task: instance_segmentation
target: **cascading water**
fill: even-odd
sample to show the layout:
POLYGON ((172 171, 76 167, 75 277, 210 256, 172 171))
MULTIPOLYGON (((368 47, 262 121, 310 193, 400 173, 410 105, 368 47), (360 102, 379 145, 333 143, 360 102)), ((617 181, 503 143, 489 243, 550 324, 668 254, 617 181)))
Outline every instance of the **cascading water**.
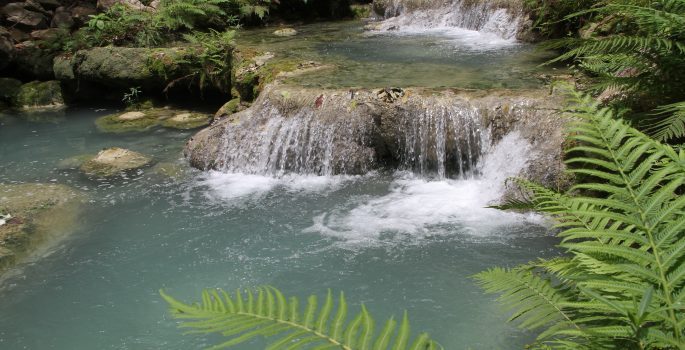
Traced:
POLYGON ((258 110, 259 117, 252 119, 240 129, 234 129, 229 125, 222 139, 217 161, 218 169, 224 172, 237 172, 254 174, 281 175, 288 173, 323 175, 354 173, 363 173, 369 170, 367 165, 373 162, 373 154, 362 148, 369 143, 366 135, 364 123, 356 122, 346 119, 333 120, 323 117, 312 108, 301 108, 289 114, 273 106, 268 101, 258 110), (360 157, 359 152, 367 154, 360 157))
POLYGON ((467 103, 423 103, 393 110, 382 116, 363 108, 349 108, 340 101, 331 101, 328 107, 299 106, 295 108, 284 106, 276 100, 264 99, 263 103, 252 107, 240 121, 226 125, 221 131, 216 159, 212 160, 215 169, 227 173, 236 173, 281 176, 290 173, 310 175, 364 174, 371 170, 385 165, 413 172, 423 177, 440 178, 472 178, 477 175, 477 164, 487 142, 487 134, 480 125, 481 111, 467 103))
POLYGON ((487 133, 481 129, 479 110, 461 105, 443 105, 441 106, 430 106, 414 115, 409 115, 397 125, 399 139, 401 162, 402 168, 410 170, 424 177, 435 176, 440 179, 447 178, 472 178, 476 175, 478 161, 483 151, 483 147, 487 145, 487 133))
POLYGON ((385 20, 381 23, 379 29, 383 31, 418 32, 429 30, 453 31, 454 29, 476 31, 483 33, 492 34, 507 40, 514 39, 522 21, 522 14, 520 9, 499 7, 487 1, 472 1, 456 0, 446 3, 434 3, 428 2, 416 4, 412 1, 402 0, 396 0, 387 2, 378 15, 385 20))

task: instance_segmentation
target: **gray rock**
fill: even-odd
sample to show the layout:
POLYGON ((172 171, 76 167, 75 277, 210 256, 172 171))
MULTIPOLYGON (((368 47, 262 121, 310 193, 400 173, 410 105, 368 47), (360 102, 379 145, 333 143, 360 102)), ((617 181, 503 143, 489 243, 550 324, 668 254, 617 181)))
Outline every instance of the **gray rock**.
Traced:
POLYGON ((34 42, 26 41, 14 46, 16 47, 14 65, 16 68, 18 73, 27 78, 38 80, 54 80, 53 63, 54 54, 41 49, 34 42))
POLYGON ((151 163, 152 159, 149 157, 140 153, 117 147, 113 147, 102 150, 94 157, 81 165, 80 170, 89 176, 106 177, 111 177, 129 171, 141 168, 151 163))
POLYGON ((9 64, 15 57, 15 48, 13 42, 9 38, 4 36, 0 36, 0 70, 6 68, 9 64))
POLYGON ((1 11, 7 18, 8 21, 19 25, 27 27, 27 28, 38 29, 47 27, 48 21, 46 16, 42 13, 34 11, 35 7, 32 7, 30 3, 24 2, 18 2, 16 3, 11 3, 4 6, 1 11))
POLYGON ((90 20, 90 16, 97 14, 97 10, 93 4, 87 3, 80 3, 76 7, 71 8, 70 12, 72 18, 78 26, 82 26, 86 24, 90 20))
POLYGON ((70 29, 74 27, 75 23, 70 12, 63 7, 60 7, 55 10, 55 13, 51 21, 51 27, 56 28, 70 29))

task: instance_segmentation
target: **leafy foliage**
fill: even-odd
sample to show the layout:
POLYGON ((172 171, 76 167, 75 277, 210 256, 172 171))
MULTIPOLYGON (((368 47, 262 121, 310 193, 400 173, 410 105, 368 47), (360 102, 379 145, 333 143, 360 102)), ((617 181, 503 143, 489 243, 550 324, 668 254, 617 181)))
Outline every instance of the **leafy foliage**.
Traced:
POLYGON ((246 342, 257 337, 279 337, 266 348, 270 350, 285 349, 353 349, 384 350, 391 346, 391 350, 425 350, 442 348, 424 333, 415 338, 410 346, 410 327, 406 311, 398 328, 398 322, 392 318, 387 321, 379 333, 375 334, 375 321, 363 304, 359 313, 348 321, 348 305, 342 292, 336 306, 330 289, 321 307, 316 295, 309 296, 303 313, 296 297, 287 298, 278 289, 271 287, 260 287, 253 291, 248 290, 244 292, 238 290, 232 295, 222 290, 203 290, 201 303, 185 304, 160 291, 161 295, 169 303, 173 317, 184 320, 180 327, 192 329, 189 333, 211 334, 216 332, 230 339, 211 348, 216 349, 226 348, 246 342))
POLYGON ((256 16, 261 19, 265 17, 269 10, 270 0, 162 0, 154 11, 145 9, 136 9, 122 5, 115 5, 106 12, 91 16, 87 26, 77 33, 72 41, 78 43, 73 45, 72 51, 86 47, 113 45, 118 46, 136 46, 153 47, 179 38, 185 33, 206 32, 210 30, 224 29, 237 26, 241 18, 256 16))
POLYGON ((548 48, 565 50, 562 54, 550 62, 570 61, 595 77, 594 91, 603 92, 603 98, 612 102, 618 102, 633 108, 639 112, 648 111, 660 105, 667 105, 656 109, 658 118, 644 121, 638 125, 646 125, 647 130, 652 130, 657 138, 663 141, 671 141, 685 137, 685 130, 680 107, 685 99, 685 74, 682 68, 685 64, 685 0, 646 1, 642 0, 605 0, 564 16, 562 22, 586 22, 578 35, 549 42, 543 45, 548 48))
POLYGON ((231 55, 233 51, 233 41, 235 32, 231 31, 219 32, 211 29, 208 33, 199 32, 185 35, 184 38, 193 45, 196 52, 192 57, 193 62, 189 62, 191 67, 199 67, 189 76, 193 79, 197 79, 198 85, 203 90, 207 85, 211 85, 220 91, 230 91, 231 55))
POLYGON ((685 183, 685 153, 660 143, 616 118, 611 108, 598 108, 597 102, 574 92, 571 113, 578 120, 572 125, 570 138, 577 145, 569 150, 571 157, 567 162, 572 169, 583 180, 567 193, 559 193, 523 180, 516 182, 530 193, 530 202, 535 208, 556 218, 562 241, 561 245, 569 256, 550 260, 542 260, 512 269, 496 268, 480 273, 475 277, 487 292, 500 294, 500 300, 514 312, 510 320, 518 320, 523 328, 542 330, 536 342, 541 349, 547 346, 564 349, 685 349, 685 196, 679 195, 685 183))

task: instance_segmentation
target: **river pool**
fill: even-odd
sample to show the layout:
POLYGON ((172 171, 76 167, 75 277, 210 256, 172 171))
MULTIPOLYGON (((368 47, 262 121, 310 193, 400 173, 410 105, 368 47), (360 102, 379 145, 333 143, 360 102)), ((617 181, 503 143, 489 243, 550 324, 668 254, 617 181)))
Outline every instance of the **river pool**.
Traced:
MULTIPOLYGON (((407 309, 415 331, 426 330, 447 349, 520 349, 532 337, 505 323, 506 316, 490 296, 483 295, 469 276, 491 266, 510 266, 557 253, 546 223, 541 217, 500 212, 484 207, 492 196, 493 180, 486 177, 467 180, 427 180, 405 173, 379 171, 363 176, 318 177, 288 174, 279 178, 189 170, 181 155, 183 143, 192 133, 157 129, 144 134, 110 135, 97 132, 93 119, 110 111, 82 109, 67 111, 62 117, 31 121, 6 115, 0 119, 0 183, 52 182, 70 185, 85 192, 90 200, 68 238, 56 243, 48 252, 16 267, 0 282, 0 349, 197 349, 217 341, 217 337, 182 336, 157 291, 161 288, 182 300, 196 300, 201 287, 234 288, 270 284, 300 298, 312 293, 324 294, 327 288, 345 291, 351 305, 365 303, 378 321, 407 309), (60 169, 59 160, 117 145, 154 156, 155 162, 175 171, 161 171, 154 165, 124 179, 92 181, 73 169, 60 169)), ((238 348, 260 350, 264 344, 258 341, 238 348)), ((498 154, 491 161, 506 163, 511 154, 498 154)))

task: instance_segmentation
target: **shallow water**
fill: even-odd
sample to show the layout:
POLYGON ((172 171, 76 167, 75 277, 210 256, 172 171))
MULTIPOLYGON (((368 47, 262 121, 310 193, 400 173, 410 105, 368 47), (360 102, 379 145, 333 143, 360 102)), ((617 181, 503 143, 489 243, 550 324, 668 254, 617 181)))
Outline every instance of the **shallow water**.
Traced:
POLYGON ((537 87, 541 84, 537 77, 541 74, 552 72, 554 68, 538 66, 551 57, 549 53, 537 51, 533 45, 516 42, 512 39, 503 39, 493 34, 458 28, 446 28, 405 30, 398 32, 365 31, 361 21, 344 21, 309 24, 295 27, 299 34, 291 37, 277 37, 271 33, 277 28, 243 30, 238 33, 237 41, 240 47, 251 47, 274 53, 280 57, 315 61, 334 66, 336 68, 303 75, 290 80, 300 85, 325 88, 354 87, 403 87, 416 86, 434 88, 444 87, 465 88, 524 88, 537 87))
MULTIPOLYGON (((217 341, 216 337, 182 336, 166 313, 166 306, 157 293, 160 288, 184 300, 195 300, 201 287, 234 288, 268 284, 303 298, 311 292, 322 294, 329 288, 345 291, 351 304, 366 303, 378 321, 407 308, 415 331, 426 330, 447 349, 520 349, 531 337, 504 323, 505 317, 491 296, 484 296, 468 276, 492 266, 510 266, 555 253, 554 242, 541 218, 500 212, 483 207, 496 191, 492 184, 503 174, 497 166, 512 155, 493 153, 481 171, 497 175, 492 178, 430 181, 405 173, 377 173, 356 177, 313 177, 290 175, 279 178, 186 170, 172 178, 156 173, 152 166, 124 180, 92 181, 71 170, 58 170, 58 160, 110 146, 119 146, 153 155, 156 161, 185 165, 179 152, 190 132, 157 130, 144 134, 106 136, 95 130, 94 117, 112 111, 73 110, 60 119, 36 124, 13 118, 0 119, 0 183, 23 182, 59 182, 82 189, 91 198, 78 228, 48 255, 17 267, 0 285, 0 349, 196 349, 217 341)), ((256 342, 238 348, 261 350, 263 343, 256 342)))

